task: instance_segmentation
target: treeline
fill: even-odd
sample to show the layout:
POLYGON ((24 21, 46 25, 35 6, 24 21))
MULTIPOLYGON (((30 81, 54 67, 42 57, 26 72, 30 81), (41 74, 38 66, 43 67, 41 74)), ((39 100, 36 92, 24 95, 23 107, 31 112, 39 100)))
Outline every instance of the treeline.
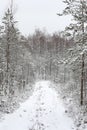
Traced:
POLYGON ((55 33, 51 35, 46 33, 47 32, 42 31, 41 32, 38 28, 33 35, 28 37, 28 43, 27 43, 32 53, 33 59, 35 63, 34 68, 35 66, 35 75, 36 79, 39 79, 52 80, 56 82, 58 82, 60 79, 61 81, 60 77, 61 69, 60 69, 61 67, 60 66, 64 64, 64 59, 66 59, 66 55, 69 48, 70 48, 75 45, 74 44, 72 38, 71 40, 67 40, 67 39, 63 37, 61 33, 55 33))
POLYGON ((63 64, 63 59, 65 58, 65 54, 70 47, 74 45, 73 41, 67 40, 67 39, 63 37, 61 33, 55 33, 51 35, 46 32, 36 29, 34 34, 27 37, 23 36, 19 31, 17 27, 17 21, 15 21, 14 15, 10 9, 8 9, 5 13, 5 14, 2 20, 2 24, 0 27, 0 100, 2 101, 5 96, 6 101, 7 99, 16 95, 22 91, 24 91, 26 85, 30 83, 32 83, 36 80, 41 79, 49 80, 48 79, 56 81, 60 80, 59 79, 60 68, 60 64, 63 64))
POLYGON ((30 60, 32 59, 31 52, 27 49, 26 45, 27 39, 22 36, 17 27, 17 20, 16 22, 13 14, 11 10, 12 9, 8 9, 5 13, 4 17, 3 17, 1 26, 0 27, 0 102, 1 104, 3 100, 7 102, 10 97, 12 98, 12 97, 16 96, 19 92, 24 90, 26 84, 30 83, 28 82, 33 82, 33 75, 30 74, 30 71, 32 71, 32 66, 30 60))
POLYGON ((41 32, 38 28, 33 35, 30 35, 27 39, 28 43, 27 41, 26 45, 29 49, 31 52, 33 60, 32 63, 34 64, 33 69, 34 67, 34 75, 36 80, 50 80, 58 84, 60 83, 64 84, 63 91, 64 89, 65 93, 70 94, 80 103, 81 99, 81 94, 83 94, 83 102, 86 103, 87 95, 87 79, 86 81, 87 75, 87 57, 85 45, 83 49, 81 49, 81 46, 77 43, 75 42, 73 37, 67 38, 66 37, 64 34, 65 33, 55 33, 51 35, 46 32, 42 31, 41 32), (83 81, 83 90, 81 90, 81 85, 83 81), (66 89, 66 84, 68 84, 67 88, 66 89), (83 59, 83 55, 84 53, 84 57, 83 59), (84 67, 84 71, 83 69, 84 67))
POLYGON ((84 57, 84 62, 82 56, 82 51, 77 42, 76 44, 73 37, 67 38, 66 37, 63 33, 58 32, 51 34, 49 34, 46 32, 36 29, 33 35, 30 35, 26 37, 22 35, 17 27, 17 22, 15 19, 11 9, 8 9, 5 13, 5 14, 2 20, 2 24, 0 27, 0 101, 2 102, 4 98, 7 100, 17 95, 25 90, 27 84, 33 83, 37 80, 50 80, 56 83, 64 83, 64 84, 70 81, 73 81, 74 85, 69 86, 68 90, 64 87, 65 91, 68 91, 72 92, 76 89, 76 95, 79 95, 79 98, 81 93, 80 90, 81 80, 81 76, 84 75, 84 90, 81 92, 85 93, 84 95, 86 96, 86 87, 87 81, 86 83, 87 71, 87 61, 87 57, 85 52, 84 57), (82 68, 84 65, 84 72, 86 73, 83 73, 82 68))

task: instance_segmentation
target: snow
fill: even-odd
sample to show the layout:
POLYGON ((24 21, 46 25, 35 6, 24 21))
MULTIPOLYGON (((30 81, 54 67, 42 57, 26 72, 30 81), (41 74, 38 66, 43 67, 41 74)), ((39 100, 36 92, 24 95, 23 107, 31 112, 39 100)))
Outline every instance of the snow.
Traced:
POLYGON ((21 104, 19 109, 14 112, 13 114, 9 114, 5 115, 4 119, 1 121, 0 122, 0 130, 73 130, 71 129, 75 130, 74 125, 74 124, 71 118, 67 116, 67 114, 61 100, 60 99, 58 95, 54 89, 50 87, 53 85, 53 84, 48 81, 38 81, 35 85, 35 89, 32 96, 25 102, 21 104))

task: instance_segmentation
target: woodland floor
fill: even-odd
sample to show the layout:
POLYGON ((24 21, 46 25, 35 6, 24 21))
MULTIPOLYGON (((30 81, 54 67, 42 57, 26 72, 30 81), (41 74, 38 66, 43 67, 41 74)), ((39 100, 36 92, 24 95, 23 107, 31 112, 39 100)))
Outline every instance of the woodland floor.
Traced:
POLYGON ((20 105, 19 109, 14 112, 13 114, 6 114, 0 122, 0 130, 76 130, 76 129, 74 125, 73 121, 68 115, 65 111, 66 110, 62 102, 62 101, 59 96, 56 92, 54 88, 52 86, 54 85, 51 82, 47 81, 40 81, 35 84, 35 88, 33 93, 32 95, 28 100, 21 104, 20 105))

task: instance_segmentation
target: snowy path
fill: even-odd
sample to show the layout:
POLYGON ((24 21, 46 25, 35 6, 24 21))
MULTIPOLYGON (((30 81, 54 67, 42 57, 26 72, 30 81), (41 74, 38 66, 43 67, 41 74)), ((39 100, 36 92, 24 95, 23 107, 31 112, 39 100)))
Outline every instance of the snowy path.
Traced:
POLYGON ((1 122, 0 123, 0 130, 70 130, 74 129, 75 130, 73 127, 73 123, 71 119, 72 118, 67 117, 66 113, 65 112, 64 106, 62 105, 61 101, 58 97, 55 91, 51 88, 50 87, 50 83, 46 81, 44 81, 36 83, 35 90, 33 94, 26 102, 21 105, 19 109, 12 114, 8 115, 6 115, 4 120, 1 122))

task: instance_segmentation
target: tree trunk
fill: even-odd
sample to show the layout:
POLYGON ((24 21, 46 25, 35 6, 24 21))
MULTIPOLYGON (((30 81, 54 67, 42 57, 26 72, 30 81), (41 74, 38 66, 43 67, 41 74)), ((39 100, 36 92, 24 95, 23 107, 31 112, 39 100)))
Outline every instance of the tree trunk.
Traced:
MULTIPOLYGON (((83 105, 83 94, 84 80, 84 54, 82 54, 82 66, 81 79, 81 105, 83 105)), ((85 44, 84 37, 84 28, 85 28, 84 24, 84 20, 82 20, 82 49, 83 51, 84 42, 85 44)), ((81 0, 82 6, 82 16, 84 19, 84 5, 83 4, 84 0, 82 2, 81 0)))
POLYGON ((7 73, 9 70, 9 43, 7 43, 7 56, 6 54, 7 58, 7 73))
POLYGON ((81 79, 81 105, 83 105, 83 93, 84 81, 84 54, 82 54, 82 66, 81 79))

